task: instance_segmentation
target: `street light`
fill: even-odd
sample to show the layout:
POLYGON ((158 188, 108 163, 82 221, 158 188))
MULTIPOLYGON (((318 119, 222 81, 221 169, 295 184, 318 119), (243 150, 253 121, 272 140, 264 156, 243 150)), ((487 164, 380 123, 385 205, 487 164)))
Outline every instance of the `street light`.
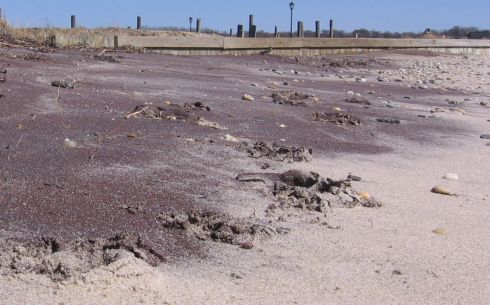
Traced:
POLYGON ((192 26, 193 18, 191 17, 189 17, 189 32, 192 32, 192 26))
POLYGON ((289 4, 289 6, 291 11, 290 28, 290 38, 294 37, 293 36, 293 12, 295 4, 292 0, 289 4))

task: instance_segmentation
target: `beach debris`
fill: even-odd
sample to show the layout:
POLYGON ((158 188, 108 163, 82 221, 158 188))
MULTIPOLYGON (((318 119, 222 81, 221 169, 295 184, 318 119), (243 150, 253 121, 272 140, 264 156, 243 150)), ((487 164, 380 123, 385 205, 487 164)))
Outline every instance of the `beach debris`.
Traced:
POLYGON ((443 179, 455 181, 459 180, 459 176, 457 174, 453 173, 446 173, 443 177, 443 179))
POLYGON ((99 54, 93 56, 94 59, 98 61, 100 61, 112 63, 118 63, 121 61, 116 60, 113 56, 102 54, 99 53, 99 54))
POLYGON ((203 103, 198 101, 192 104, 188 104, 186 103, 184 104, 184 108, 188 108, 192 110, 197 110, 195 109, 202 110, 211 111, 211 108, 203 103))
POLYGON ((225 134, 222 138, 224 140, 230 142, 234 142, 236 143, 240 141, 235 137, 229 134, 225 134))
POLYGON ((127 136, 127 138, 132 139, 136 139, 137 138, 137 134, 135 133, 128 133, 127 136))
POLYGON ((184 231, 189 235, 193 236, 198 239, 204 241, 209 240, 217 242, 240 246, 245 249, 252 249, 254 237, 263 233, 263 227, 244 220, 234 219, 226 215, 215 212, 190 212, 188 213, 180 213, 160 214, 157 218, 164 228, 184 231))
POLYGON ((0 244, 0 259, 3 263, 0 267, 2 275, 8 274, 31 273, 43 275, 54 281, 62 281, 88 272, 102 266, 107 266, 118 261, 129 259, 136 261, 140 260, 152 266, 157 266, 165 260, 161 251, 155 247, 153 242, 136 234, 122 232, 107 238, 77 238, 72 241, 68 241, 46 236, 31 239, 23 244, 8 240, 0 244))
POLYGON ((282 105, 302 106, 306 106, 306 104, 305 100, 314 97, 313 95, 303 94, 297 92, 289 91, 279 91, 281 92, 276 92, 272 93, 272 98, 274 103, 282 105))
POLYGON ((341 112, 334 113, 318 112, 314 112, 313 117, 314 121, 335 123, 335 125, 342 126, 346 125, 361 126, 361 124, 360 120, 349 114, 341 112))
POLYGON ((237 180, 243 182, 262 182, 265 186, 271 190, 271 193, 278 202, 269 205, 266 210, 267 215, 272 216, 277 209, 285 210, 291 208, 317 212, 326 212, 328 208, 336 207, 353 208, 357 206, 362 206, 372 208, 382 207, 382 203, 368 195, 361 195, 351 187, 350 181, 346 180, 336 180, 321 177, 318 173, 312 172, 305 172, 297 170, 291 170, 281 174, 271 173, 258 173, 242 174, 237 177, 237 180))
POLYGON ((434 193, 444 195, 451 196, 455 196, 456 194, 451 192, 450 190, 444 187, 440 186, 436 186, 432 188, 431 192, 434 193))
POLYGON ((372 208, 382 206, 382 204, 375 199, 368 196, 361 197, 358 192, 351 187, 350 181, 344 180, 336 180, 321 177, 318 173, 312 172, 304 172, 296 170, 292 170, 284 173, 279 176, 279 180, 274 183, 273 194, 279 201, 281 208, 293 207, 311 211, 324 212, 330 207, 347 207, 352 208, 359 205, 372 208))
POLYGON ((485 139, 489 140, 490 138, 490 134, 484 134, 480 136, 481 139, 485 139))
POLYGON ((248 94, 245 94, 242 96, 242 100, 247 101, 253 101, 255 100, 254 97, 248 94))
POLYGON ((361 177, 350 174, 349 174, 347 178, 348 180, 353 181, 359 182, 363 179, 361 177))
POLYGON ((400 119, 396 118, 379 118, 375 120, 378 122, 392 124, 399 124, 401 123, 400 119))
POLYGON ((7 69, 6 69, 2 67, 0 69, 0 74, 6 74, 7 73, 7 69))
POLYGON ((63 146, 66 148, 76 148, 78 146, 76 142, 71 140, 68 138, 66 138, 63 142, 63 146))
POLYGON ((242 149, 248 153, 250 157, 257 159, 262 158, 267 158, 275 161, 292 163, 295 162, 311 162, 313 158, 312 157, 313 150, 311 148, 301 147, 291 147, 280 144, 276 142, 272 143, 266 142, 258 142, 252 145, 246 142, 242 144, 242 149))
POLYGON ((166 104, 162 106, 146 105, 140 105, 136 106, 132 113, 127 114, 124 118, 127 119, 135 117, 143 117, 148 119, 169 120, 175 121, 178 120, 188 120, 191 116, 191 109, 179 105, 173 104, 166 104))
POLYGON ((55 87, 67 89, 74 89, 75 87, 75 82, 71 82, 62 80, 56 80, 51 83, 52 86, 55 87))
POLYGON ((203 117, 199 117, 194 121, 200 126, 207 127, 219 130, 227 130, 227 128, 223 126, 222 127, 219 123, 210 121, 206 119, 203 117))
POLYGON ((346 104, 347 103, 356 104, 367 105, 371 105, 371 104, 368 100, 364 99, 362 99, 355 97, 353 97, 349 99, 345 99, 346 104))

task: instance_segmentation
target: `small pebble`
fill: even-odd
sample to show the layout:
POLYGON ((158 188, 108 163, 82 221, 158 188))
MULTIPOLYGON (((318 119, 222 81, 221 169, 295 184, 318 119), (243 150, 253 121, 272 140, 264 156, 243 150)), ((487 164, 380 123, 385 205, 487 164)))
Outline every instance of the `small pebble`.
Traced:
POLYGON ((437 187, 432 188, 431 192, 438 194, 450 196, 452 196, 455 194, 451 192, 447 189, 447 188, 439 186, 435 186, 437 187))
POLYGON ((250 242, 245 242, 243 243, 239 246, 243 249, 249 250, 253 248, 255 246, 250 242))
POLYGON ((249 101, 254 101, 254 97, 252 97, 252 96, 248 94, 244 94, 242 97, 242 100, 249 101))
POLYGON ((443 176, 443 179, 455 181, 459 180, 459 176, 457 174, 453 173, 448 173, 443 176))
POLYGON ((77 143, 76 142, 71 140, 68 138, 66 138, 63 143, 64 147, 67 148, 75 148, 77 147, 77 143))
POLYGON ((360 198, 363 200, 370 200, 371 198, 370 194, 366 192, 363 192, 359 193, 360 198))
POLYGON ((435 229, 432 231, 434 234, 442 236, 446 235, 446 233, 445 229, 441 228, 436 228, 438 229, 435 229))

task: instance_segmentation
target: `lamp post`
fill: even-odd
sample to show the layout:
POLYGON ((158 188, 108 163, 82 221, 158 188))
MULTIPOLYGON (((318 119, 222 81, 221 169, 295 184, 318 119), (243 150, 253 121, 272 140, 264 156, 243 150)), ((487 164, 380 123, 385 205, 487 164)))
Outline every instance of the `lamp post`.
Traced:
POLYGON ((192 32, 192 26, 193 18, 191 17, 189 17, 189 32, 192 32))
POLYGON ((289 4, 290 10, 291 11, 290 18, 290 38, 294 37, 293 36, 293 12, 295 4, 292 0, 289 4))

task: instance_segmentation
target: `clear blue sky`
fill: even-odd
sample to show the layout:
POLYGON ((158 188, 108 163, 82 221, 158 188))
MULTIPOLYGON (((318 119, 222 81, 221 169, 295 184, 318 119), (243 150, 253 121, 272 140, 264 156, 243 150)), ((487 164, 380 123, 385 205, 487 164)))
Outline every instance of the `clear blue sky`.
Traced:
MULTIPOLYGON (((289 0, 145 0, 0 0, 0 6, 10 23, 15 26, 43 26, 47 24, 58 27, 69 27, 71 13, 77 16, 78 24, 85 27, 130 26, 134 27, 136 16, 140 14, 143 18, 143 24, 149 26, 173 26, 188 27, 188 17, 202 17, 203 26, 220 30, 236 29, 238 23, 247 24, 249 14, 254 14, 258 30, 273 30, 274 25, 278 25, 280 30, 289 30, 289 0)), ((296 0, 295 21, 303 20, 307 29, 314 29, 314 20, 322 20, 322 28, 327 28, 329 18, 335 19, 337 28, 351 31, 361 27, 377 30, 406 31, 421 31, 426 28, 441 29, 449 28, 455 25, 480 27, 486 29, 490 28, 490 0, 335 0, 296 0)))

